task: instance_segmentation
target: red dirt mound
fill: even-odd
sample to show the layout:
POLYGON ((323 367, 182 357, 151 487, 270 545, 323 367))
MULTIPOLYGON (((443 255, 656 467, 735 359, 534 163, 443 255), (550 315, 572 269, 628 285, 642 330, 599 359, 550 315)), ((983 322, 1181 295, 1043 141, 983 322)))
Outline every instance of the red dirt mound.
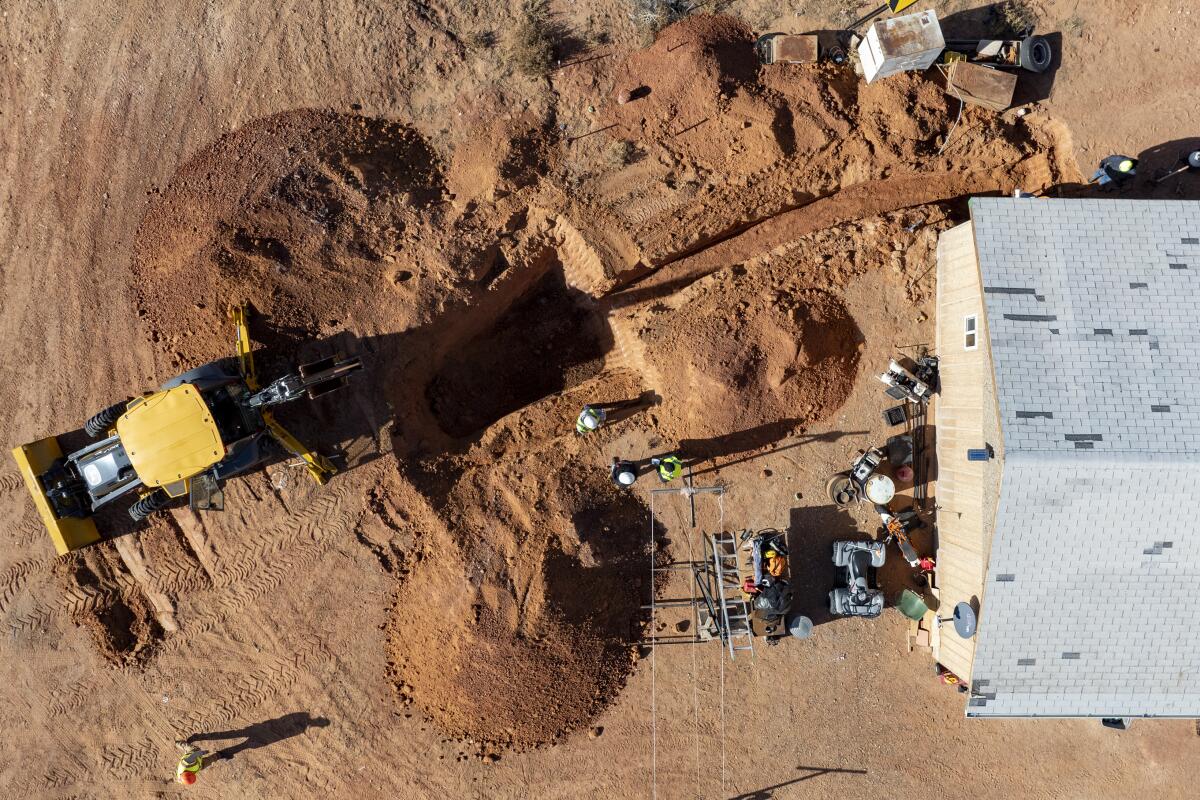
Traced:
POLYGON ((458 280, 460 271, 447 267, 454 254, 428 245, 453 212, 444 204, 439 159, 413 129, 395 122, 330 112, 296 111, 261 119, 227 135, 194 156, 152 203, 139 229, 133 265, 138 287, 138 304, 155 337, 165 337, 167 349, 189 359, 220 357, 229 353, 225 308, 248 299, 280 329, 293 329, 297 338, 335 331, 351 319, 359 330, 394 330, 408 327, 458 280))
MULTIPOLYGON (((443 731, 486 745, 522 749, 550 742, 585 724, 617 695, 637 659, 634 646, 646 617, 641 609, 649 593, 645 528, 648 511, 633 495, 616 491, 601 472, 539 474, 551 451, 511 455, 502 463, 451 467, 462 472, 444 500, 442 516, 451 523, 443 529, 431 524, 427 553, 398 593, 390 627, 390 654, 401 699, 414 699, 443 731)), ((486 461, 488 449, 476 457, 486 461)))
POLYGON ((862 335, 840 299, 819 289, 779 290, 771 293, 768 304, 755 306, 749 301, 762 290, 742 269, 725 280, 698 283, 652 316, 642 332, 646 355, 664 385, 663 423, 686 447, 688 456, 705 457, 714 454, 705 440, 740 435, 760 439, 762 444, 777 440, 794 428, 830 415, 844 404, 856 376, 862 335))

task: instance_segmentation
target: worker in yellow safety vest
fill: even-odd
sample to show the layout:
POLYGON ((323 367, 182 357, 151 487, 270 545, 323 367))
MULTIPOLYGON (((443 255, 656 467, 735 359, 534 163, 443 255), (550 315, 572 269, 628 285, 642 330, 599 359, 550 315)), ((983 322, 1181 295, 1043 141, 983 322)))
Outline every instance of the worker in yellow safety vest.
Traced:
POLYGON ((1124 155, 1111 155, 1101 161, 1099 167, 1088 183, 1096 183, 1100 186, 1118 186, 1135 177, 1138 160, 1124 155))
POLYGON ((576 426, 577 434, 584 435, 598 429, 604 424, 606 416, 604 409, 602 408, 586 404, 577 419, 576 426))
POLYGON ((676 455, 672 454, 661 458, 651 458, 651 463, 657 470, 661 482, 666 483, 680 476, 682 472, 683 464, 680 458, 676 455))
POLYGON ((638 475, 638 469, 636 464, 632 462, 620 459, 614 456, 610 466, 610 475, 614 483, 621 488, 629 488, 636 482, 638 475))
POLYGON ((195 784, 198 779, 198 774, 211 754, 195 746, 182 741, 177 741, 176 745, 180 748, 182 754, 177 765, 176 776, 177 782, 186 785, 195 784))

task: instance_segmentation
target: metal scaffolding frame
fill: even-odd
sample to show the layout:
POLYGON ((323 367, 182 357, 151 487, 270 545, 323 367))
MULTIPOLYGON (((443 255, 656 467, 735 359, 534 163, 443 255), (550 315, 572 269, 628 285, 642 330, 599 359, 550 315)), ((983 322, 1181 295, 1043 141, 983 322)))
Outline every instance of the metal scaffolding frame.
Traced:
MULTIPOLYGON (((651 598, 646 608, 650 613, 649 633, 642 643, 650 648, 651 674, 651 798, 657 798, 657 646, 664 644, 695 644, 719 639, 727 650, 729 659, 734 660, 739 652, 749 652, 753 658, 753 635, 751 627, 751 609, 742 592, 743 578, 739 561, 737 534, 725 530, 723 501, 725 490, 722 486, 692 487, 690 473, 683 488, 652 489, 650 509, 650 546, 651 598), (701 534, 702 552, 697 554, 690 534, 688 540, 688 560, 659 565, 657 561, 657 496, 672 494, 687 497, 690 510, 690 530, 696 530, 696 495, 714 495, 718 500, 719 516, 715 533, 701 534), (658 610, 665 608, 690 608, 692 612, 692 635, 657 635, 658 610), (680 571, 690 573, 691 597, 662 600, 656 598, 656 586, 661 575, 680 571)), ((725 793, 726 748, 725 740, 725 654, 718 654, 719 700, 720 782, 722 797, 725 793)), ((696 745, 696 781, 699 788, 702 762, 699 728, 700 698, 696 649, 692 648, 692 665, 694 714, 697 722, 696 745)))
POLYGON ((743 596, 742 588, 744 579, 738 557, 736 534, 724 530, 723 501, 717 532, 702 534, 703 551, 698 558, 689 546, 690 559, 661 565, 656 563, 657 545, 657 495, 674 494, 689 498, 692 528, 696 527, 695 495, 712 494, 723 500, 724 486, 696 487, 686 486, 677 489, 656 489, 651 491, 650 525, 651 593, 650 603, 643 608, 650 612, 650 632, 643 643, 651 648, 665 644, 694 644, 718 639, 727 649, 732 660, 741 652, 753 653, 753 635, 750 622, 751 608, 743 596), (688 635, 659 635, 656 630, 658 611, 666 608, 690 608, 692 612, 692 633, 688 635), (660 574, 681 571, 691 572, 691 597, 657 600, 653 594, 660 574))

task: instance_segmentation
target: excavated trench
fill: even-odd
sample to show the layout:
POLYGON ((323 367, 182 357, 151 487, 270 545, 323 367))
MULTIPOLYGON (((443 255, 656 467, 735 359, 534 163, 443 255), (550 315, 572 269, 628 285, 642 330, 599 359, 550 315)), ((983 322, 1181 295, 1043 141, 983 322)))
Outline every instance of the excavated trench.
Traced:
POLYGON ((556 260, 540 279, 499 317, 493 326, 450 352, 428 385, 426 393, 433 412, 444 432, 457 438, 484 429, 509 414, 541 399, 578 385, 602 372, 604 357, 613 344, 606 324, 589 298, 566 284, 561 265, 556 260))

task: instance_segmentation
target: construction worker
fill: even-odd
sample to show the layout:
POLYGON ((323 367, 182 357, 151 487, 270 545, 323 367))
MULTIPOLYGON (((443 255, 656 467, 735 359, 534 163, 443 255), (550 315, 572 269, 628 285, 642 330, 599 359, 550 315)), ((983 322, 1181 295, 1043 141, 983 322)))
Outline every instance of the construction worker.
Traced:
POLYGON ((1101 186, 1112 184, 1116 186, 1123 184, 1136 175, 1137 160, 1131 157, 1122 155, 1111 155, 1101 161, 1098 169, 1089 182, 1094 182, 1101 186))
POLYGON ((650 462, 657 470, 661 482, 666 483, 678 477, 682 474, 683 464, 680 458, 676 454, 672 454, 661 458, 651 458, 650 462))
POLYGON ((606 416, 604 409, 600 407, 589 405, 585 405, 583 409, 577 418, 576 427, 577 434, 584 435, 598 429, 604 424, 606 416))
POLYGON ((212 754, 184 741, 177 741, 176 745, 181 750, 182 754, 177 765, 176 781, 184 785, 193 785, 198 779, 198 774, 205 764, 205 760, 212 754))
POLYGON ((629 488, 635 483, 638 476, 637 471, 637 466, 632 462, 621 460, 614 456, 611 463, 610 474, 613 481, 616 485, 622 488, 629 488))
POLYGON ((1200 173, 1200 150, 1194 150, 1194 151, 1183 153, 1172 169, 1162 176, 1157 178, 1155 184, 1161 183, 1170 178, 1185 172, 1200 173))

